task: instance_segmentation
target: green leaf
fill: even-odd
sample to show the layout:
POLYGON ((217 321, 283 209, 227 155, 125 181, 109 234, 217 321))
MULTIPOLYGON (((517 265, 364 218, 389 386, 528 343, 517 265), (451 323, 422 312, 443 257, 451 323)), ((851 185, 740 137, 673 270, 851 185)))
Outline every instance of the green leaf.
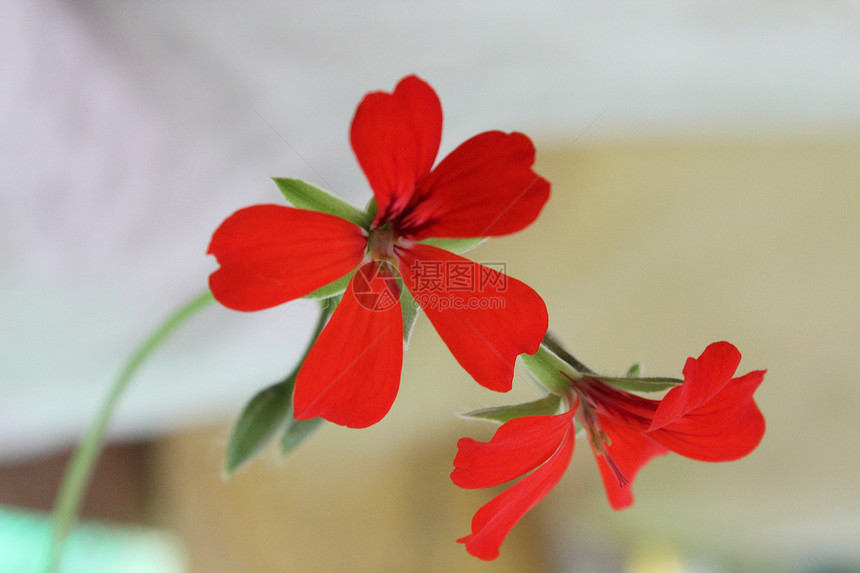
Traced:
POLYGON ((315 299, 325 299, 340 295, 345 291, 351 279, 355 273, 358 267, 357 267, 339 279, 312 292, 304 296, 304 298, 315 299))
POLYGON ((258 455, 273 441, 286 425, 292 414, 292 394, 296 376, 292 376, 283 382, 271 386, 261 391, 250 400, 242 411, 233 429, 226 451, 225 471, 228 476, 258 455))
POLYGON ((486 408, 466 413, 461 415, 465 417, 490 420, 502 423, 506 422, 512 419, 526 416, 545 415, 552 415, 557 413, 561 400, 561 396, 554 394, 550 394, 541 399, 531 402, 513 405, 486 408))
POLYGON ((408 289, 407 290, 401 281, 397 281, 401 292, 400 300, 403 324, 403 337, 405 348, 407 348, 416 322, 420 312, 420 307, 408 289))
POLYGON ((641 378, 642 372, 642 367, 641 363, 637 362, 632 365, 628 370, 625 377, 628 378, 641 378))
POLYGON ((471 250, 487 240, 486 236, 479 238, 431 238, 420 241, 420 243, 437 247, 456 254, 462 254, 471 250))
POLYGON ((272 178, 288 202, 298 208, 322 212, 337 216, 362 227, 368 229, 373 219, 369 214, 360 210, 339 198, 306 182, 297 179, 285 178, 272 178))
POLYGON ((548 390, 556 394, 562 394, 571 387, 573 381, 581 379, 583 375, 574 369, 565 361, 560 358, 543 344, 535 355, 522 354, 521 358, 528 371, 548 390))
POLYGON ((599 380, 619 389, 636 392, 660 392, 682 384, 683 380, 675 378, 665 377, 612 377, 590 374, 589 377, 599 380))
POLYGON ((318 417, 304 420, 296 420, 291 418, 283 435, 280 440, 280 448, 281 454, 284 458, 302 443, 316 430, 320 427, 324 419, 318 417))

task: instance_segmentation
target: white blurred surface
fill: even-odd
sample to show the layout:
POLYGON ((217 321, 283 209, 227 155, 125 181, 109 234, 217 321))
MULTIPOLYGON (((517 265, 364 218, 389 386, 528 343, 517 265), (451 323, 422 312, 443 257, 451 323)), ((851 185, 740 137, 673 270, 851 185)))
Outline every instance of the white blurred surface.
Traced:
MULTIPOLYGON (((540 142, 583 143, 659 136, 812 133, 860 129, 860 5, 856 2, 732 2, 691 4, 672 0, 656 2, 430 3, 372 2, 131 3, 38 1, 5 3, 0 24, 0 384, 0 456, 26 456, 69 443, 89 421, 111 377, 142 337, 174 308, 204 288, 214 262, 203 254, 212 230, 235 209, 256 202, 280 201, 269 175, 300 177, 330 188, 359 206, 370 196, 348 146, 348 127, 355 106, 366 91, 391 88, 406 73, 419 73, 439 91, 447 118, 442 153, 482 129, 522 130, 540 142)), ((213 309, 189 326, 135 382, 116 419, 115 433, 127 436, 144 435, 234 415, 255 390, 279 378, 292 365, 310 328, 311 305, 301 303, 249 316, 213 309)))

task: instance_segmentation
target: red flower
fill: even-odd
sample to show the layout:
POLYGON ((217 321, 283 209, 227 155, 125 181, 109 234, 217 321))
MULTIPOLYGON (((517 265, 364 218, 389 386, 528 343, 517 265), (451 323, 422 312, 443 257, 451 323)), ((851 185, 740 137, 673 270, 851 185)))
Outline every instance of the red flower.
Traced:
POLYGON ((571 459, 576 429, 573 420, 575 415, 586 431, 599 467, 610 504, 617 510, 632 504, 631 486, 637 472, 652 458, 671 450, 690 458, 707 461, 729 461, 748 455, 759 444, 764 432, 764 419, 753 399, 754 392, 763 379, 765 371, 755 371, 733 379, 741 357, 736 348, 727 342, 718 342, 708 346, 698 359, 689 358, 684 368, 684 383, 668 392, 662 401, 651 400, 614 388, 595 378, 587 377, 573 381, 568 393, 569 411, 555 415, 517 418, 503 424, 487 444, 467 438, 460 439, 451 478, 458 487, 473 488, 493 487, 532 472, 478 510, 472 521, 472 533, 458 540, 474 556, 487 560, 497 558, 502 541, 521 517, 544 497, 560 479, 571 459))
POLYGON ((398 297, 379 298, 386 294, 398 294, 395 273, 413 294, 458 362, 481 384, 496 391, 510 390, 515 359, 519 354, 536 352, 549 323, 544 303, 532 289, 517 280, 422 241, 429 238, 465 238, 495 236, 517 232, 533 222, 549 197, 549 183, 533 172, 534 148, 530 140, 520 133, 486 132, 467 140, 433 168, 441 137, 442 117, 441 104, 432 88, 414 75, 403 79, 392 93, 377 92, 367 95, 358 107, 351 128, 350 143, 374 193, 378 211, 367 229, 330 214, 276 205, 260 205, 242 209, 226 220, 214 233, 208 252, 216 256, 221 267, 210 276, 210 287, 216 299, 229 308, 246 311, 260 310, 299 298, 356 270, 332 317, 302 365, 295 384, 294 418, 305 419, 319 416, 349 427, 366 427, 382 419, 389 410, 398 390, 403 348, 403 327, 398 297), (438 281, 421 280, 415 269, 432 264, 441 270, 438 281), (454 289, 447 284, 454 271, 481 279, 454 289))

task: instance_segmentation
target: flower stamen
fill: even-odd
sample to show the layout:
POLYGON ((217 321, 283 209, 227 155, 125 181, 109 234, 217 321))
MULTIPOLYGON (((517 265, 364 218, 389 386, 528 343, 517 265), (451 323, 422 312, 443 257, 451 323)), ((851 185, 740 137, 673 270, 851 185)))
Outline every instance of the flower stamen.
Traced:
POLYGON ((625 487, 629 482, 617 464, 609 453, 605 441, 598 451, 617 480, 620 487, 625 487))
POLYGON ((368 253, 371 259, 380 262, 392 264, 396 267, 396 256, 394 250, 396 239, 391 224, 386 224, 379 227, 371 229, 368 238, 368 253))
POLYGON ((610 454, 608 448, 611 443, 609 436, 603 431, 598 418, 595 405, 584 396, 579 396, 579 391, 575 386, 573 390, 577 395, 579 406, 577 415, 586 430, 590 444, 595 453, 602 457, 618 482, 619 486, 624 487, 630 482, 626 477, 610 454))

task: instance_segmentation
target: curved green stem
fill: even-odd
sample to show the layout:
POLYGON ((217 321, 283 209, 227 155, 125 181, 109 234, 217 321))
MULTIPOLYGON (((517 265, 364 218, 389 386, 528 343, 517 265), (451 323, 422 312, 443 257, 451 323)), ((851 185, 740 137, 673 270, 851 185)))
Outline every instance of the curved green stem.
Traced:
POLYGON ((159 345, 179 326, 214 300, 210 292, 206 291, 180 308, 163 322, 143 343, 134 353, 114 381, 103 401, 90 427, 76 450, 64 476, 54 509, 52 536, 47 571, 52 572, 58 569, 63 544, 74 521, 101 450, 108 423, 119 399, 129 382, 142 364, 159 345))

